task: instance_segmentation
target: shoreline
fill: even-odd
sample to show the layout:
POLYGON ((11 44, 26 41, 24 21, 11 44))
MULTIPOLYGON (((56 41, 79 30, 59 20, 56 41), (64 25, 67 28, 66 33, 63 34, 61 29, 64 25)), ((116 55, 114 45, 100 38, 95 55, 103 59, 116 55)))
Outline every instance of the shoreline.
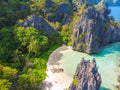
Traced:
POLYGON ((47 63, 46 77, 47 78, 43 81, 46 82, 46 85, 43 86, 42 90, 64 90, 68 89, 68 88, 72 82, 72 78, 70 76, 66 75, 63 68, 63 64, 60 58, 60 55, 66 51, 67 50, 71 48, 69 47, 64 45, 62 46, 57 49, 50 55, 47 63))

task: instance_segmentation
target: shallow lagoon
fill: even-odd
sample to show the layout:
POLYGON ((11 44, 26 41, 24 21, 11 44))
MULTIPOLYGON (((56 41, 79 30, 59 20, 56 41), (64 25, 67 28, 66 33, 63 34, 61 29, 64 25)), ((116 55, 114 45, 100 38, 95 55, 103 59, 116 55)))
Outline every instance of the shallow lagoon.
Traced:
POLYGON ((120 62, 120 41, 119 43, 115 43, 102 48, 101 49, 99 53, 98 54, 90 55, 89 55, 85 53, 74 51, 71 49, 67 50, 62 54, 61 58, 63 63, 63 67, 65 71, 66 74, 72 77, 73 77, 74 74, 76 69, 77 64, 81 61, 81 57, 82 59, 83 57, 88 60, 90 59, 91 61, 94 57, 95 58, 97 63, 98 69, 99 73, 100 72, 102 78, 102 82, 101 89, 99 90, 115 90, 115 86, 114 88, 113 83, 114 85, 118 84, 117 80, 119 74, 120 76, 120 66, 119 68, 120 62))

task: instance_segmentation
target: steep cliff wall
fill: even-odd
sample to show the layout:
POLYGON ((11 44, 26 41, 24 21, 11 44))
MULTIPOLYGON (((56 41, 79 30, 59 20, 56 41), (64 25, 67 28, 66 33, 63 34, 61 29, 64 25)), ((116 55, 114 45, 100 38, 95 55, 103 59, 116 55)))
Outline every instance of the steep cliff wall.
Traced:
POLYGON ((98 73, 96 63, 94 59, 93 60, 92 62, 88 61, 87 61, 83 59, 78 65, 76 69, 75 75, 73 81, 68 90, 99 90, 101 83, 101 78, 99 72, 98 73))
POLYGON ((110 10, 106 8, 102 8, 99 12, 92 6, 93 5, 87 4, 85 9, 77 23, 73 26, 73 46, 72 46, 74 50, 81 51, 85 52, 89 54, 94 53, 98 53, 99 50, 101 46, 103 46, 107 44, 120 41, 120 26, 111 19, 112 18, 107 15, 110 13, 110 10))

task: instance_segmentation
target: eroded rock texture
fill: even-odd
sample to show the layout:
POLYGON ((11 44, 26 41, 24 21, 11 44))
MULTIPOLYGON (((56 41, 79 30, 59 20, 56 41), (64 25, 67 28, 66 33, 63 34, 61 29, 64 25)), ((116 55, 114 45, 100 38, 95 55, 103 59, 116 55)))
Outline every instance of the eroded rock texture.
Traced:
POLYGON ((83 59, 78 65, 76 69, 76 72, 72 83, 69 88, 69 90, 99 90, 101 83, 101 77, 97 69, 96 63, 94 58, 92 62, 88 61, 87 61, 83 59))
POLYGON ((74 50, 85 52, 89 54, 94 53, 98 53, 99 50, 101 46, 103 46, 107 44, 120 41, 120 26, 112 20, 112 18, 107 15, 110 13, 110 10, 104 7, 105 8, 103 8, 98 12, 92 5, 88 4, 87 4, 84 11, 83 12, 80 18, 77 23, 73 26, 73 46, 72 46, 74 50))
POLYGON ((82 4, 86 2, 91 4, 96 5, 101 2, 104 2, 105 5, 109 7, 110 6, 120 6, 120 0, 72 0, 73 3, 76 8, 79 8, 82 4))
POLYGON ((26 27, 30 27, 31 26, 46 34, 47 36, 51 36, 55 34, 57 32, 44 20, 45 19, 40 16, 34 15, 30 15, 32 16, 29 16, 28 20, 27 20, 20 24, 22 26, 26 28, 26 27))

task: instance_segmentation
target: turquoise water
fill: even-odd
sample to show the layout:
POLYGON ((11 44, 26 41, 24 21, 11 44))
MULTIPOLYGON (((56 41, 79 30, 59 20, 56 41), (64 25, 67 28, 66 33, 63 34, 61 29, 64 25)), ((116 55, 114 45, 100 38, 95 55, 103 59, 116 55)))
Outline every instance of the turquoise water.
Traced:
POLYGON ((88 60, 91 59, 91 61, 94 57, 95 58, 97 63, 98 68, 98 72, 99 71, 101 75, 102 81, 101 89, 99 90, 116 90, 114 86, 112 86, 118 84, 117 80, 118 76, 119 74, 120 76, 120 67, 117 65, 120 65, 120 41, 119 43, 115 43, 107 46, 103 48, 102 48, 98 54, 90 55, 89 55, 85 53, 74 51, 70 49, 63 53, 61 57, 63 64, 64 69, 66 74, 72 77, 73 77, 74 74, 76 69, 77 64, 80 62, 82 57, 83 57, 88 60))
POLYGON ((109 15, 114 17, 116 21, 119 21, 120 23, 120 6, 113 6, 108 8, 110 8, 111 9, 111 13, 109 15))

